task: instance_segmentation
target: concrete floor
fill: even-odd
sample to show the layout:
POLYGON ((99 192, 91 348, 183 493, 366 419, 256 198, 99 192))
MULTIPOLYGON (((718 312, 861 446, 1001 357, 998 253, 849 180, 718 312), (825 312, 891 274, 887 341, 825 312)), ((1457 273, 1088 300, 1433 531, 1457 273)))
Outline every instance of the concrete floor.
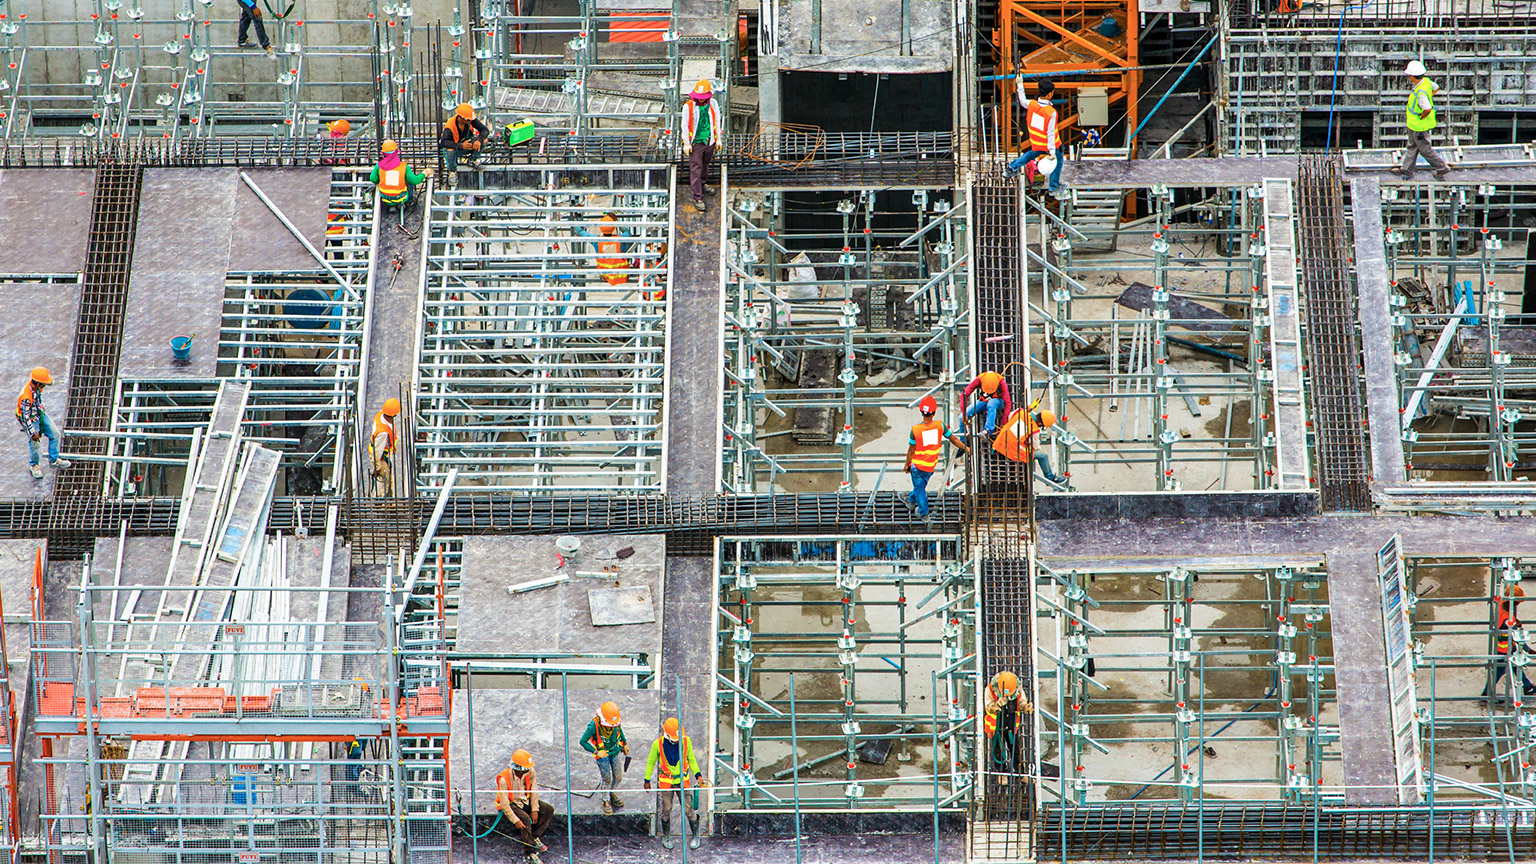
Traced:
MULTIPOLYGON (((8 398, 19 393, 30 377, 30 369, 40 365, 49 368, 55 383, 44 391, 44 409, 62 435, 68 426, 68 391, 81 291, 77 283, 21 283, 0 285, 0 379, 5 385, 8 398)), ((46 472, 41 480, 32 478, 28 470, 27 438, 15 423, 13 401, 8 411, 10 427, 3 433, 8 456, 0 466, 0 497, 15 499, 42 499, 51 496, 56 473, 47 467, 47 438, 38 441, 40 463, 46 472)))

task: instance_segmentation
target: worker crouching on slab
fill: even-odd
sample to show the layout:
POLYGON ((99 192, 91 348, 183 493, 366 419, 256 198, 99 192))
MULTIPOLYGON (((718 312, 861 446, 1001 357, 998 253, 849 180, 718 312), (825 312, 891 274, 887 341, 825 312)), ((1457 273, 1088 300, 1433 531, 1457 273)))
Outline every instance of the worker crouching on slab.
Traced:
POLYGON ((388 497, 392 489, 392 462, 398 439, 396 420, 401 410, 401 402, 396 398, 389 398, 375 415, 369 441, 369 451, 372 467, 373 497, 388 497))
POLYGON ((1423 155, 1433 170, 1436 178, 1444 178, 1452 169, 1431 145, 1428 136, 1437 124, 1433 101, 1437 86, 1426 77, 1427 71, 1422 62, 1414 60, 1407 65, 1405 72, 1412 85, 1406 109, 1406 121, 1409 131, 1409 137, 1401 166, 1389 169, 1394 173, 1409 179, 1413 177, 1419 155, 1423 155))
POLYGON ((611 815, 616 810, 623 808, 623 804, 616 792, 626 766, 620 762, 620 756, 628 757, 629 749, 620 722, 620 710, 614 702, 609 701, 602 704, 588 725, 581 739, 581 746, 594 756, 601 777, 598 790, 603 815, 611 815), (605 788, 609 791, 606 797, 601 797, 605 788))
POLYGON ((977 401, 965 410, 967 421, 983 413, 986 417, 982 436, 989 439, 993 436, 1002 420, 1011 416, 1011 399, 1006 381, 1001 374, 993 371, 986 371, 977 376, 966 388, 962 395, 962 402, 968 401, 973 393, 977 393, 977 401))
POLYGON ((460 103, 454 113, 445 124, 439 139, 439 145, 448 175, 447 182, 450 187, 456 187, 460 158, 468 159, 470 167, 477 167, 483 144, 490 137, 489 127, 475 117, 473 106, 468 103, 460 103))
POLYGON ((28 381, 17 398, 16 415, 20 428, 27 437, 30 472, 33 478, 42 478, 43 472, 39 465, 39 443, 42 437, 47 436, 49 465, 57 470, 68 468, 72 463, 68 460, 59 458, 59 434, 49 415, 44 411, 43 390, 54 382, 48 368, 39 366, 32 370, 28 381))
POLYGON ((721 120, 719 108, 713 97, 711 81, 702 78, 697 83, 690 97, 684 105, 682 123, 684 153, 689 158, 689 176, 693 204, 700 213, 705 207, 706 181, 710 165, 717 151, 720 139, 720 126, 721 120))
POLYGON ((963 453, 968 453, 969 449, 960 438, 959 434, 948 429, 942 421, 934 420, 938 404, 932 395, 923 397, 918 407, 923 417, 923 422, 912 427, 909 436, 909 445, 903 470, 910 474, 913 485, 913 492, 903 498, 904 503, 925 521, 929 519, 929 504, 927 492, 927 483, 936 469, 941 456, 944 441, 948 440, 963 453))
POLYGON ((675 717, 666 719, 663 725, 663 734, 654 741, 647 759, 643 784, 649 790, 652 777, 656 778, 658 791, 657 814, 662 846, 667 849, 675 848, 670 831, 673 795, 681 801, 690 833, 689 848, 696 849, 700 846, 698 813, 700 790, 703 780, 689 737, 681 733, 679 720, 675 717))
POLYGON ((1037 410, 1038 398, 1035 403, 1010 415, 993 442, 993 450, 1008 459, 1021 462, 1034 461, 1048 481, 1059 486, 1067 483, 1067 478, 1052 472, 1048 453, 1040 447, 1038 439, 1042 431, 1055 425, 1057 418, 1053 412, 1043 409, 1037 410))
POLYGON ((983 713, 983 727, 989 743, 990 770, 1007 774, 1015 772, 1018 759, 1018 735, 1023 715, 1033 713, 1034 708, 1024 695, 1017 676, 1013 672, 1004 670, 996 674, 989 682, 986 693, 987 699, 983 713))
POLYGON ((512 755, 509 767, 496 776, 497 791, 496 809, 521 831, 521 841, 527 850, 527 861, 531 864, 539 864, 539 852, 547 851, 547 847, 540 838, 547 829, 555 812, 552 805, 539 799, 536 789, 536 776, 531 755, 527 750, 518 749, 512 755))
POLYGON ((381 156, 369 178, 376 186, 381 204, 388 207, 397 207, 409 204, 413 198, 414 187, 424 182, 433 173, 430 168, 419 174, 401 159, 397 142, 389 138, 381 146, 381 156))

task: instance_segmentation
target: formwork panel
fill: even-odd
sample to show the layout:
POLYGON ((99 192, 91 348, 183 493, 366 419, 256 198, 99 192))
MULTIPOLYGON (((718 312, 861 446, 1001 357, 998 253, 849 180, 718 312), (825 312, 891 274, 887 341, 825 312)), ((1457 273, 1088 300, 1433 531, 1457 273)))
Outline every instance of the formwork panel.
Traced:
POLYGON ((78 272, 84 268, 86 241, 91 219, 92 193, 95 182, 95 170, 40 170, 8 169, 0 172, 0 274, 78 272))
MULTIPOLYGON (((32 367, 45 366, 50 370, 55 383, 44 391, 44 409, 61 435, 68 424, 67 398, 81 293, 80 285, 72 283, 0 284, 0 381, 4 382, 7 398, 18 394, 29 379, 32 367)), ((26 439, 20 432, 13 415, 10 420, 11 457, 6 468, 0 471, 0 498, 36 498, 51 495, 56 472, 47 469, 42 480, 34 480, 26 469, 26 439)), ((46 437, 38 442, 40 463, 47 463, 47 442, 46 437)))

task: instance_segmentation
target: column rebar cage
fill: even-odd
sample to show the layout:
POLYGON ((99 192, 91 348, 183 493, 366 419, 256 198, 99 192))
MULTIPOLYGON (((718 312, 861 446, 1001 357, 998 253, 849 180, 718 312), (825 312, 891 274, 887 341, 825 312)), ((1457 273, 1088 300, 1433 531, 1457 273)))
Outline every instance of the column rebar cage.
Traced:
POLYGON ((644 0, 614 8, 597 0, 580 0, 536 9, 533 0, 481 0, 480 19, 473 25, 477 42, 474 54, 476 104, 490 109, 491 117, 531 121, 547 132, 585 134, 596 131, 615 133, 649 133, 668 130, 679 111, 680 84, 680 41, 675 30, 676 0, 644 0))
MULTIPOLYGON (((924 396, 935 395, 941 418, 958 430, 960 391, 969 379, 969 301, 965 207, 950 190, 916 189, 825 191, 756 189, 738 193, 730 206, 726 258, 726 382, 722 458, 724 492, 875 489, 884 484, 888 468, 906 454, 908 426, 921 420, 916 407, 924 396)), ((965 480, 952 466, 945 475, 944 489, 958 488, 965 480)))
POLYGON ((715 807, 720 810, 785 812, 793 809, 926 812, 963 811, 969 807, 973 753, 977 660, 973 648, 977 608, 972 567, 959 558, 959 537, 929 536, 874 541, 852 537, 799 538, 731 537, 718 541, 715 699, 716 727, 730 734, 708 769, 716 784, 715 807))
POLYGON ((414 76, 411 46, 413 11, 410 0, 369 0, 341 5, 351 16, 325 19, 307 17, 292 4, 269 5, 261 23, 275 55, 265 57, 257 33, 245 33, 248 48, 236 47, 237 20, 223 17, 239 7, 198 0, 99 0, 70 5, 34 0, 0 0, 0 125, 0 138, 67 137, 107 140, 146 136, 177 141, 218 136, 266 136, 291 139, 326 134, 325 122, 345 118, 362 130, 377 116, 391 132, 405 120, 406 102, 402 89, 414 76))
POLYGON ((1536 191, 1527 185, 1513 187, 1463 186, 1435 189, 1407 186, 1382 188, 1384 240, 1391 290, 1389 297, 1401 426, 1384 434, 1401 434, 1408 476, 1416 484, 1445 490, 1527 479, 1536 465, 1536 435, 1527 418, 1536 413, 1536 315, 1521 301, 1531 234, 1522 223, 1536 207, 1536 191))
POLYGON ((672 227, 672 170, 663 167, 595 168, 569 167, 485 172, 482 190, 436 190, 430 203, 423 284, 423 315, 415 386, 419 482, 424 488, 440 486, 449 470, 458 467, 460 484, 567 491, 660 491, 663 483, 663 397, 666 375, 668 259, 672 227))
POLYGON ((218 346, 217 379, 125 377, 118 381, 112 429, 102 435, 109 439, 105 491, 110 496, 174 494, 179 488, 195 430, 207 426, 221 378, 243 378, 252 389, 245 436, 282 452, 286 489, 298 494, 331 494, 346 489, 348 456, 368 327, 366 298, 373 280, 372 251, 376 245, 374 196, 365 171, 338 167, 332 171, 328 229, 322 255, 335 276, 316 269, 313 273, 232 271, 227 276, 218 346))
POLYGON ((1326 571, 1321 562, 1304 566, 1215 562, 1197 567, 1056 570, 1043 560, 1036 563, 1042 614, 1055 619, 1053 644, 1038 640, 1042 698, 1037 709, 1042 802, 1064 806, 1036 826, 1043 838, 1059 830, 1061 814, 1100 803, 1174 799, 1196 806, 1208 798, 1309 802, 1343 795, 1326 571))
MULTIPOLYGON (((1042 404, 1061 418, 1044 443, 1074 489, 1259 490, 1280 487, 1274 416, 1278 387, 1300 394, 1299 363, 1284 377, 1275 373, 1272 303, 1276 289, 1265 272, 1270 243, 1261 187, 1200 189, 1184 197, 1163 186, 1147 189, 1152 215, 1122 224, 1117 213, 1124 189, 1109 190, 1116 216, 1103 218, 1096 189, 1072 190, 1059 215, 1028 198, 1025 207, 1025 266, 1030 282, 1031 374, 1042 404)), ((1306 455, 1297 454, 1304 483, 1306 455)))

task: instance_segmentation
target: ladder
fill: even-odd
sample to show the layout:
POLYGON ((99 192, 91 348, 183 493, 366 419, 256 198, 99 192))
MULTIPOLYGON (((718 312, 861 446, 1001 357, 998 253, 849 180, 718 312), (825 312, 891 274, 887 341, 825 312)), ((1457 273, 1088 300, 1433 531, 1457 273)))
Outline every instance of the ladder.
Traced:
MULTIPOLYGON (((563 117, 571 115, 575 110, 573 96, 560 89, 518 88, 498 88, 494 98, 497 108, 526 116, 530 115, 563 117)), ((634 118, 639 119, 658 118, 665 113, 664 103, 659 99, 653 99, 635 94, 615 93, 588 90, 586 112, 587 116, 599 118, 634 118)))
MULTIPOLYGON (((1124 190, 1100 188, 1072 188, 1068 203, 1070 208, 1065 217, 1072 225, 1094 239, 1073 238, 1073 248, 1088 251, 1114 251, 1117 247, 1117 233, 1123 214, 1124 190)), ((1083 161, 1098 160, 1126 160, 1129 151, 1125 148, 1082 148, 1078 158, 1083 161)))

